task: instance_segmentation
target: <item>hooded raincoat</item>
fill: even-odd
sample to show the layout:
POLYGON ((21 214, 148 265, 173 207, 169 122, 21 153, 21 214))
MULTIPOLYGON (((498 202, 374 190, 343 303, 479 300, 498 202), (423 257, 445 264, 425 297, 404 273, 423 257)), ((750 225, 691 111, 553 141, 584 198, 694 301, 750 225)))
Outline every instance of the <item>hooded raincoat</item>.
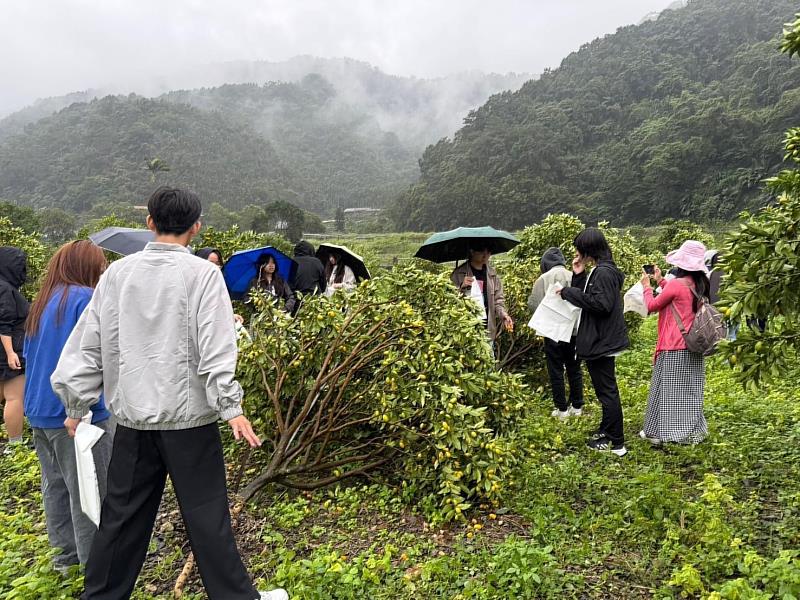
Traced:
POLYGON ((313 294, 323 294, 327 286, 324 267, 322 263, 315 255, 314 247, 308 241, 302 240, 296 244, 294 251, 294 259, 298 265, 295 275, 291 284, 291 289, 304 295, 313 294))
POLYGON ((0 349, 0 380, 8 380, 24 373, 24 359, 23 355, 24 335, 24 326, 29 310, 29 303, 18 289, 25 283, 27 276, 27 257, 25 252, 15 247, 6 246, 0 248, 0 335, 11 337, 13 349, 18 355, 22 369, 14 370, 9 367, 6 353, 0 349))

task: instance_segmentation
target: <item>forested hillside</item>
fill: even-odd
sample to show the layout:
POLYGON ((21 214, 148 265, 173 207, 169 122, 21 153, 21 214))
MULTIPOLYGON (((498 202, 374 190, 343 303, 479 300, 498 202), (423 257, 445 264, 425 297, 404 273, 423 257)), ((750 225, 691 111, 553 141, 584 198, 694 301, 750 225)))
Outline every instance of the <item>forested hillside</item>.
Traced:
POLYGON ((93 90, 42 100, 0 121, 0 198, 36 206, 55 206, 81 212, 99 203, 137 201, 153 182, 143 168, 147 158, 160 157, 171 169, 159 179, 193 184, 201 195, 232 209, 281 199, 330 217, 338 207, 384 206, 404 191, 418 176, 417 160, 425 145, 456 128, 467 111, 498 90, 518 87, 525 76, 470 73, 434 80, 390 76, 367 64, 352 60, 299 57, 282 63, 244 62, 213 65, 205 72, 174 73, 167 81, 216 83, 220 85, 168 92, 151 101, 137 96, 111 96, 91 101, 100 92, 93 90), (204 127, 212 127, 213 134, 197 141, 197 136, 204 127), (265 160, 269 166, 255 167, 265 160))
POLYGON ((790 0, 693 0, 684 8, 666 11, 656 20, 625 28, 582 47, 536 81, 530 81, 517 92, 498 94, 469 116, 455 136, 427 148, 421 161, 421 178, 393 208, 397 227, 426 230, 485 223, 515 228, 534 222, 550 212, 569 211, 589 220, 606 219, 616 223, 651 223, 667 217, 686 217, 705 220, 729 219, 741 210, 766 202, 760 180, 782 168, 781 137, 800 115, 800 67, 776 52, 782 23, 790 21, 798 5, 790 0))
POLYGON ((13 137, 0 147, 0 197, 36 207, 57 206, 73 212, 86 212, 95 204, 107 202, 141 204, 157 183, 175 181, 199 191, 205 199, 231 205, 243 201, 280 199, 296 202, 303 192, 268 142, 245 126, 214 112, 205 112, 188 106, 134 97, 107 97, 87 104, 77 103, 28 127, 25 134, 13 137), (151 174, 146 168, 146 158, 160 157, 170 170, 151 174))
POLYGON ((337 101, 334 89, 320 76, 309 76, 298 84, 228 85, 217 88, 171 93, 158 100, 113 96, 87 103, 76 103, 52 116, 26 126, 25 132, 0 143, 0 197, 35 206, 57 206, 80 213, 103 201, 139 202, 154 183, 145 168, 147 158, 159 157, 171 169, 157 176, 160 182, 178 181, 197 190, 203 197, 233 209, 274 200, 287 200, 298 206, 326 214, 338 206, 381 206, 405 189, 416 177, 415 154, 403 147, 395 135, 382 131, 375 121, 337 101))
POLYGON ((534 76, 528 73, 484 73, 477 71, 462 72, 432 79, 391 75, 365 62, 348 58, 324 58, 305 55, 278 62, 264 61, 235 61, 171 70, 161 73, 143 73, 138 77, 67 95, 42 99, 0 120, 0 141, 23 131, 25 126, 77 102, 86 102, 110 95, 126 95, 133 93, 146 97, 158 97, 171 91, 218 87, 228 84, 300 83, 307 75, 321 75, 335 90, 338 99, 379 123, 383 130, 396 133, 404 145, 419 155, 426 145, 455 132, 468 112, 486 101, 492 94, 506 90, 515 90, 534 76))
POLYGON ((308 75, 300 83, 271 83, 261 86, 253 84, 226 85, 215 88, 173 92, 162 96, 166 101, 189 104, 206 111, 216 111, 240 122, 270 141, 282 163, 291 166, 299 187, 306 191, 299 200, 301 207, 329 214, 336 206, 383 206, 415 180, 417 175, 416 158, 419 154, 403 145, 395 134, 382 130, 375 119, 341 99, 332 85, 320 75, 308 75))

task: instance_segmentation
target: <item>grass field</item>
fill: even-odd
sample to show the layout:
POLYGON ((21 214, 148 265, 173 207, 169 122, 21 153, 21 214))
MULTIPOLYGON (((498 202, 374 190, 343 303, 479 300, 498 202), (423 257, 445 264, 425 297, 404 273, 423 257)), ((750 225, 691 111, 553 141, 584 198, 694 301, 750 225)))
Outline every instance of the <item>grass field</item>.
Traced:
MULTIPOLYGON (((630 453, 622 459, 589 452, 582 444, 599 417, 599 405, 590 400, 585 416, 562 423, 549 418, 550 400, 546 395, 532 394, 519 451, 525 457, 509 488, 504 506, 478 509, 462 524, 432 525, 422 509, 404 503, 397 489, 366 482, 305 495, 273 489, 248 510, 236 530, 251 572, 262 586, 284 585, 295 598, 387 599, 448 598, 795 598, 800 592, 800 568, 795 550, 800 547, 800 491, 797 484, 797 465, 800 460, 800 397, 796 385, 797 373, 788 374, 783 383, 748 394, 732 383, 728 368, 711 359, 707 366, 706 412, 711 436, 701 445, 655 449, 637 437, 646 401, 655 328, 651 318, 640 331, 633 349, 617 363, 630 453)), ((79 574, 64 578, 51 569, 38 488, 39 471, 33 451, 22 450, 0 461, 0 598, 71 598, 80 587, 79 574)), ((148 558, 134 597, 140 600, 171 597, 171 589, 188 551, 182 524, 169 494, 159 517, 148 558)), ((196 574, 189 584, 185 598, 204 598, 196 574)))

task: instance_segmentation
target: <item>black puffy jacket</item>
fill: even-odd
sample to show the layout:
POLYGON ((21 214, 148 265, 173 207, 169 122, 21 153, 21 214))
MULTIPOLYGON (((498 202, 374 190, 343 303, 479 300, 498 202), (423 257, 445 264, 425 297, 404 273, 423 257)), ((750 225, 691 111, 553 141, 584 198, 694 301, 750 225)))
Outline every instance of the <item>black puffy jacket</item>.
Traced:
POLYGON ((629 340, 623 314, 622 287, 625 277, 611 260, 604 260, 599 262, 588 277, 588 286, 586 272, 572 275, 572 287, 562 289, 562 298, 581 308, 582 312, 576 342, 577 357, 584 360, 591 360, 617 353, 629 347, 629 340))

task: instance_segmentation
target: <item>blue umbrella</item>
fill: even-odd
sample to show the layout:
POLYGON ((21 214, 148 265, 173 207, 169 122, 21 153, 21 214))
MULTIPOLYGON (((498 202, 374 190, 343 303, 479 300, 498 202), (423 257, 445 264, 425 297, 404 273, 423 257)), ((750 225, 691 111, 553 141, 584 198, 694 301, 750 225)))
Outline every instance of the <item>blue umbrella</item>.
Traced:
POLYGON ((268 255, 274 257, 277 265, 277 271, 284 280, 290 283, 295 275, 298 265, 293 259, 271 246, 235 252, 224 265, 223 272, 225 281, 232 299, 237 300, 244 298, 248 291, 250 283, 258 274, 259 269, 264 257, 268 255))

